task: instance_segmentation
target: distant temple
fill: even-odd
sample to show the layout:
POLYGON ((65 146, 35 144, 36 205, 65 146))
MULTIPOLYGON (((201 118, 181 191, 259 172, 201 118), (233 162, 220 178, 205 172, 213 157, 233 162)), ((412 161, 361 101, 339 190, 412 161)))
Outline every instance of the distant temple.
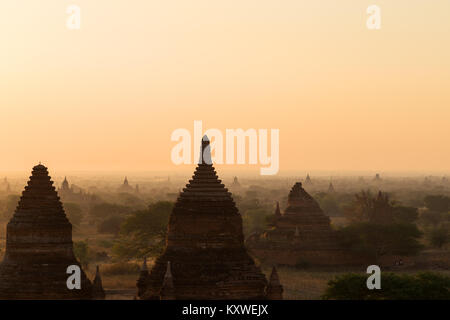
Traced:
POLYGON ((7 178, 5 177, 2 184, 2 188, 4 192, 8 194, 11 193, 11 189, 10 184, 7 178))
POLYGON ((374 181, 381 181, 382 180, 380 174, 378 173, 377 172, 374 178, 374 181))
POLYGON ((129 183, 127 177, 125 177, 124 180, 123 184, 118 188, 118 192, 123 193, 139 193, 139 187, 137 184, 135 188, 133 188, 129 183))
POLYGON ((67 177, 64 177, 64 179, 57 191, 58 191, 58 194, 64 202, 69 201, 90 201, 92 200, 96 197, 86 192, 81 188, 73 184, 71 186, 69 183, 67 177))
POLYGON ((235 176, 233 180, 233 182, 231 186, 234 187, 239 187, 241 186, 238 180, 237 176, 235 176))
POLYGON ((3 261, 0 265, 0 299, 91 299, 96 297, 93 291, 93 287, 73 253, 72 232, 72 226, 66 216, 61 202, 45 166, 40 164, 34 167, 28 184, 23 192, 15 212, 7 226, 6 252, 3 261), (72 265, 80 266, 81 274, 81 289, 68 290, 66 282, 70 274, 66 274, 67 268, 72 265))
POLYGON ((333 185, 331 181, 328 188, 328 194, 332 194, 335 193, 335 190, 333 185))
POLYGON ((312 181, 309 174, 307 174, 307 176, 304 183, 306 184, 304 185, 311 185, 312 183, 312 181))
POLYGON ((145 261, 137 284, 138 290, 138 296, 142 299, 205 299, 209 300, 226 299, 267 299, 267 289, 273 296, 282 297, 273 292, 280 292, 279 288, 269 289, 269 284, 260 269, 248 254, 244 245, 242 226, 242 219, 236 207, 231 195, 218 178, 210 160, 210 150, 209 141, 205 135, 202 142, 202 152, 203 158, 198 165, 192 178, 180 194, 175 205, 170 217, 165 250, 156 260, 152 269, 148 274, 145 261))
POLYGON ((324 214, 319 205, 303 188, 301 183, 297 182, 292 188, 288 196, 288 206, 282 215, 276 209, 272 226, 262 233, 254 234, 247 239, 246 243, 255 256, 266 261, 279 264, 295 265, 306 263, 313 265, 332 265, 345 263, 342 248, 338 247, 336 235, 330 224, 330 218, 324 214))

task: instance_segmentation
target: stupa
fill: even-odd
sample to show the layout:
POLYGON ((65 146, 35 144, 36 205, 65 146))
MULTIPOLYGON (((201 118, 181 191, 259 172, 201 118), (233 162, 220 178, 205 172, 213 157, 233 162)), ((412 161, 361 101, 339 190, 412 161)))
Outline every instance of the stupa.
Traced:
POLYGON ((255 264, 245 248, 242 227, 242 219, 236 207, 231 195, 218 178, 211 160, 209 140, 205 135, 202 141, 201 158, 192 178, 180 194, 169 219, 166 246, 163 252, 156 260, 149 274, 141 273, 140 280, 138 284, 138 294, 141 299, 204 299, 208 300, 231 299, 265 299, 265 292, 267 284, 266 278, 259 268, 255 264))
POLYGON ((92 285, 81 268, 81 289, 68 289, 66 282, 70 274, 66 274, 68 266, 73 265, 81 266, 73 254, 72 227, 66 216, 62 205, 45 166, 40 164, 34 167, 29 181, 23 192, 14 214, 7 226, 6 252, 3 261, 0 265, 0 299, 92 299, 92 285))
POLYGON ((329 185, 327 193, 330 194, 334 194, 335 192, 334 186, 333 185, 331 181, 329 184, 329 185))
POLYGON ((241 186, 238 180, 237 176, 236 175, 233 179, 232 185, 230 186, 235 187, 239 187, 241 186))
POLYGON ((307 176, 305 180, 305 185, 312 185, 312 181, 309 174, 307 174, 307 176))

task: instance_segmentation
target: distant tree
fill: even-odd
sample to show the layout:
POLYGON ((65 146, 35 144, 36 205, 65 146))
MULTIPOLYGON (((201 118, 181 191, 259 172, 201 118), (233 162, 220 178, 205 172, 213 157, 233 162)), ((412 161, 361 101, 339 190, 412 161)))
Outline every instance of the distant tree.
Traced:
POLYGON ((20 196, 18 195, 8 195, 5 200, 4 202, 4 206, 3 210, 2 215, 3 220, 9 220, 13 215, 20 199, 20 196))
POLYGON ((427 208, 432 211, 441 212, 448 212, 450 209, 450 198, 446 196, 442 195, 429 195, 424 198, 424 203, 427 208))
POLYGON ((97 229, 99 233, 104 233, 117 235, 119 233, 121 226, 125 219, 122 217, 117 216, 113 216, 108 218, 107 218, 100 223, 97 228, 97 229))
POLYGON ((377 290, 368 290, 366 283, 368 275, 358 274, 345 274, 337 277, 329 282, 325 294, 321 297, 324 299, 349 300, 450 300, 450 277, 442 274, 426 272, 413 275, 400 275, 392 273, 381 273, 381 289, 377 290))
POLYGON ((338 230, 338 235, 342 246, 356 253, 361 253, 369 255, 377 265, 381 257, 388 254, 412 255, 418 252, 422 248, 418 240, 421 236, 421 233, 414 224, 406 223, 378 224, 366 222, 349 225, 338 230))
POLYGON ((414 223, 417 219, 419 214, 418 213, 418 209, 413 207, 398 206, 394 206, 392 210, 393 218, 394 221, 400 223, 414 223))
POLYGON ((428 237, 430 242, 432 246, 437 248, 441 248, 449 242, 450 238, 450 234, 448 225, 440 225, 442 226, 432 228, 429 232, 428 237))
POLYGON ((134 210, 130 207, 116 204, 106 203, 107 202, 103 203, 97 204, 90 208, 89 212, 91 216, 98 218, 105 218, 110 217, 116 215, 125 215, 132 212, 134 210))
POLYGON ((133 213, 122 223, 119 234, 119 238, 115 243, 113 247, 113 253, 119 258, 124 259, 139 258, 158 254, 162 249, 165 241, 168 221, 173 207, 173 202, 161 201, 150 205, 147 210, 141 210, 133 213))
POLYGON ((348 219, 352 222, 361 222, 384 223, 389 223, 393 222, 393 206, 391 203, 387 194, 380 191, 376 197, 372 196, 370 190, 364 191, 364 190, 359 193, 355 195, 353 202, 346 208, 345 213, 348 219))
POLYGON ((90 261, 89 252, 89 248, 87 240, 83 241, 75 241, 73 244, 73 250, 76 257, 82 266, 88 268, 88 266, 90 261))
POLYGON ((340 208, 338 203, 334 195, 329 194, 322 192, 318 194, 317 193, 316 198, 320 206, 326 215, 331 216, 339 216, 340 214, 340 208))
POLYGON ((81 208, 78 204, 74 203, 64 203, 63 205, 68 218, 72 225, 76 227, 79 227, 83 217, 83 212, 81 208))
POLYGON ((441 212, 433 211, 426 209, 421 212, 420 217, 420 223, 422 223, 425 227, 429 227, 430 226, 435 227, 439 225, 440 223, 445 222, 448 218, 449 214, 441 212))
POLYGON ((248 235, 249 234, 255 232, 261 232, 266 228, 269 217, 274 215, 267 210, 262 208, 258 208, 256 209, 250 209, 246 211, 243 216, 243 225, 244 233, 248 235))

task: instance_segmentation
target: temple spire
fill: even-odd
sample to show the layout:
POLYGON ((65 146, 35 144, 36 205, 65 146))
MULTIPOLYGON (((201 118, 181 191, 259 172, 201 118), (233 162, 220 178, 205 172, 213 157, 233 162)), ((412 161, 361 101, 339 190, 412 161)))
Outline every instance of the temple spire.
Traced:
POLYGON ((330 181, 328 189, 328 193, 334 193, 335 191, 334 187, 331 181, 330 181))
POLYGON ((101 300, 105 299, 105 292, 102 285, 102 281, 100 273, 99 267, 97 264, 96 268, 96 272, 95 277, 93 281, 92 294, 92 298, 97 300, 101 300))
POLYGON ((145 290, 145 284, 147 280, 149 274, 147 264, 147 260, 145 256, 144 259, 140 272, 140 275, 137 281, 137 283, 136 285, 138 289, 138 296, 140 296, 145 290))
POLYGON ((270 277, 269 283, 266 290, 266 299, 271 300, 282 300, 283 298, 283 287, 280 282, 276 267, 274 266, 273 265, 272 271, 270 277))
POLYGON ((173 279, 171 268, 170 261, 167 262, 167 267, 166 272, 164 276, 163 282, 160 295, 160 299, 163 300, 176 300, 175 293, 173 279))
POLYGON ((276 204, 275 216, 277 217, 281 217, 281 213, 279 205, 279 204, 278 200, 276 204))

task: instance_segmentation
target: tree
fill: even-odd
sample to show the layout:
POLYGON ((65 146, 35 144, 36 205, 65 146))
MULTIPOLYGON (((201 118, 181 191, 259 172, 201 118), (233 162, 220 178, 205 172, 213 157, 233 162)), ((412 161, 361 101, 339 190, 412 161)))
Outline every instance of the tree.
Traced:
POLYGON ((418 216, 418 209, 413 207, 398 206, 394 206, 392 212, 394 221, 400 223, 413 223, 417 220, 418 216))
POLYGON ((367 254, 373 259, 375 264, 379 264, 379 259, 383 256, 389 254, 411 255, 417 253, 421 248, 418 239, 422 236, 416 225, 405 223, 379 224, 366 222, 349 225, 337 231, 342 246, 356 253, 367 254))
POLYGON ((259 232, 263 231, 266 227, 269 222, 270 224, 270 218, 267 217, 272 216, 268 210, 261 208, 253 209, 246 210, 243 216, 243 228, 245 233, 248 234, 255 232, 259 232))
POLYGON ((90 215, 91 215, 97 218, 105 218, 110 217, 114 215, 124 215, 133 211, 131 207, 115 204, 108 203, 104 202, 106 203, 102 203, 94 205, 90 210, 90 215))
POLYGON ((434 247, 441 248, 449 242, 449 237, 450 237, 449 233, 449 229, 448 225, 442 225, 439 227, 432 228, 428 235, 429 240, 432 246, 434 247))
POLYGON ((78 204, 74 203, 64 203, 64 208, 68 218, 72 225, 76 227, 79 227, 83 217, 83 213, 81 208, 78 204))
POLYGON ((2 217, 4 220, 8 220, 12 217, 20 199, 20 196, 18 195, 8 195, 5 200, 3 214, 2 212, 2 217))
POLYGON ((125 218, 117 216, 113 216, 109 218, 108 218, 103 221, 98 225, 97 230, 100 233, 107 233, 116 235, 120 232, 121 224, 123 223, 124 219, 125 218))
POLYGON ((122 223, 119 234, 119 238, 115 243, 113 247, 113 253, 118 257, 122 259, 141 258, 145 256, 159 254, 163 247, 166 236, 167 226, 173 206, 173 202, 162 201, 149 205, 148 210, 141 210, 133 213, 122 223))
POLYGON ((366 283, 368 275, 356 274, 345 274, 337 277, 329 282, 325 293, 322 297, 323 299, 352 300, 446 300, 450 299, 450 277, 442 274, 426 272, 413 275, 400 275, 392 273, 381 273, 381 289, 377 290, 368 290, 366 283))
POLYGON ((89 249, 87 240, 83 241, 77 241, 73 243, 73 249, 75 256, 78 260, 82 266, 88 268, 89 262, 90 262, 89 253, 89 249))
POLYGON ((432 211, 441 212, 448 212, 450 209, 450 198, 446 196, 442 195, 429 195, 424 198, 424 203, 427 208, 432 211))
POLYGON ((346 215, 349 220, 353 222, 362 222, 385 223, 391 223, 393 220, 393 207, 389 199, 389 195, 380 191, 376 197, 372 196, 370 190, 364 191, 364 190, 357 194, 356 193, 354 200, 349 207, 346 208, 346 215))

